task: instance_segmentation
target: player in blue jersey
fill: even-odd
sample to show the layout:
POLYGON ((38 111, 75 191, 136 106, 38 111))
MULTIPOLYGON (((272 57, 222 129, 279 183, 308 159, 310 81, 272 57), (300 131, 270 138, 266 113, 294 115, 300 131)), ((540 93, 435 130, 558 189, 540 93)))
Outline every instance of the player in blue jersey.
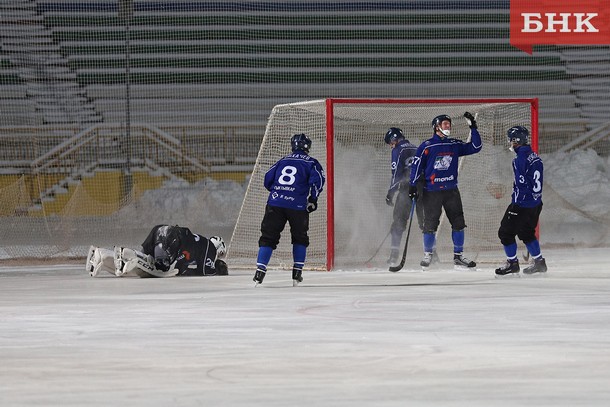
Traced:
POLYGON ((322 167, 317 160, 309 155, 312 142, 309 137, 304 134, 295 134, 291 139, 292 154, 285 156, 273 165, 266 173, 264 179, 264 186, 270 192, 268 198, 261 226, 261 235, 259 239, 259 249, 257 259, 257 267, 253 280, 257 285, 263 282, 272 253, 276 248, 280 240, 280 235, 288 221, 289 222, 293 249, 293 268, 292 272, 293 286, 302 282, 302 271, 304 266, 309 239, 308 235, 309 225, 309 214, 317 209, 317 201, 323 189, 325 179, 322 167))
POLYGON ((505 275, 513 273, 519 273, 520 269, 517 253, 516 235, 523 241, 533 259, 534 264, 524 269, 522 273, 527 274, 543 273, 547 271, 546 263, 541 253, 539 242, 536 236, 536 229, 542 208, 543 170, 543 163, 539 156, 531 148, 529 140, 529 132, 526 127, 516 126, 510 128, 507 132, 507 137, 512 150, 517 154, 512 163, 514 175, 513 193, 511 203, 506 210, 501 222, 498 234, 507 258, 506 264, 495 271, 496 275, 505 275))
MULTIPOLYGON (((394 207, 393 212, 393 220, 390 231, 391 235, 391 243, 390 256, 387 262, 390 266, 395 265, 398 260, 400 243, 408 222, 411 209, 412 202, 409 196, 409 179, 410 169, 417 147, 409 142, 405 137, 401 129, 393 127, 386 132, 383 140, 392 148, 391 159, 391 182, 385 199, 387 204, 394 207)), ((420 229, 423 230, 423 206, 416 206, 417 217, 420 229)), ((418 185, 423 190, 423 183, 419 182, 418 185)))
POLYGON ((468 143, 454 138, 450 138, 452 121, 448 115, 439 115, 432 120, 433 136, 418 147, 411 169, 409 195, 413 199, 418 199, 417 183, 422 176, 426 180, 420 202, 424 209, 424 228, 423 232, 424 256, 420 264, 425 269, 430 266, 436 242, 436 232, 440 222, 441 213, 443 208, 452 228, 452 238, 454 246, 454 266, 462 268, 476 268, 476 263, 463 256, 465 222, 461 197, 458 187, 458 161, 459 157, 478 153, 482 147, 481 137, 477 129, 477 125, 474 116, 467 111, 464 115, 471 130, 471 139, 468 143))

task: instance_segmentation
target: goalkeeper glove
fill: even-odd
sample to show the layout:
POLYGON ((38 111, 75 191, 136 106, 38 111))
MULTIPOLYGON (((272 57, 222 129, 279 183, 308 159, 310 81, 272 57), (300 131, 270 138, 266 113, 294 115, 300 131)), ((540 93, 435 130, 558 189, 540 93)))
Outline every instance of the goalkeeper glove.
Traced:
POLYGON ((317 210, 317 199, 311 196, 308 198, 308 202, 307 207, 306 209, 308 213, 315 212, 313 211, 317 210))
POLYGON ((214 275, 223 276, 228 275, 228 268, 227 263, 220 259, 215 260, 215 266, 216 274, 214 275))
POLYGON ((155 267, 156 269, 161 271, 166 272, 170 269, 171 263, 170 259, 167 257, 161 257, 163 258, 159 258, 155 259, 155 267))
POLYGON ((469 112, 465 112, 463 116, 464 116, 468 124, 471 129, 477 129, 477 124, 475 119, 473 115, 469 112))

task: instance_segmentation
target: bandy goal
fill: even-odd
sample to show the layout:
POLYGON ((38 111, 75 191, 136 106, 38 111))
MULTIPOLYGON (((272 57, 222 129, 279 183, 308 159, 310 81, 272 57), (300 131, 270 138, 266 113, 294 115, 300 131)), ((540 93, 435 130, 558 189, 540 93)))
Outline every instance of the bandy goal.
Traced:
MULTIPOLYGON (((310 155, 319 160, 326 172, 327 183, 319 201, 318 210, 310 215, 310 245, 307 252, 306 269, 362 269, 387 235, 392 221, 392 208, 386 205, 385 198, 391 177, 390 161, 391 151, 383 138, 389 127, 400 127, 410 142, 417 145, 432 136, 431 120, 439 114, 448 114, 453 118, 452 137, 466 141, 471 131, 462 116, 466 110, 477 116, 478 128, 483 140, 483 149, 479 154, 459 158, 459 187, 463 202, 466 224, 465 255, 480 261, 488 254, 498 259, 504 255, 497 234, 498 225, 511 197, 513 175, 511 165, 514 154, 508 148, 506 132, 511 126, 521 125, 530 129, 533 149, 537 151, 538 135, 538 99, 326 99, 274 106, 272 111, 230 244, 228 256, 232 266, 255 267, 261 223, 268 192, 263 185, 264 174, 277 160, 291 152, 290 137, 297 133, 305 133, 313 140, 310 155)), ((292 269, 292 249, 288 224, 268 267, 292 269)), ((449 222, 442 218, 437 234, 437 248, 441 261, 451 259, 453 254, 449 222)), ((420 231, 413 227, 406 267, 418 265, 423 251, 420 231)), ((389 242, 374 259, 377 265, 384 267, 389 251, 389 242)))

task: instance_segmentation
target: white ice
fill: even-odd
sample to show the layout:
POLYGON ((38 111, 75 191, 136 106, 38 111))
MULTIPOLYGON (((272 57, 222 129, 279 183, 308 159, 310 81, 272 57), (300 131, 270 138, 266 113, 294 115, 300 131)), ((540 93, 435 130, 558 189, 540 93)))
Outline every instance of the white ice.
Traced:
POLYGON ((90 278, 81 265, 0 268, 0 406, 342 406, 607 406, 610 402, 610 255, 607 249, 547 250, 548 277, 494 279, 491 266, 472 272, 404 270, 394 274, 381 269, 350 272, 305 272, 303 285, 292 287, 288 272, 270 271, 262 286, 253 287, 251 270, 234 270, 226 277, 151 279, 90 278))

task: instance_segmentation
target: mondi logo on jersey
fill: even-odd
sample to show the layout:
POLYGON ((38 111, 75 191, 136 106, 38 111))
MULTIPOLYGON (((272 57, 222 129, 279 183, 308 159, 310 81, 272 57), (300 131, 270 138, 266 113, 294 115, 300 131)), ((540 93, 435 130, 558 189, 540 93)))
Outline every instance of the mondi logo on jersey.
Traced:
POLYGON ((608 0, 510 0, 510 44, 531 55, 533 45, 605 45, 610 44, 610 9, 608 0))

